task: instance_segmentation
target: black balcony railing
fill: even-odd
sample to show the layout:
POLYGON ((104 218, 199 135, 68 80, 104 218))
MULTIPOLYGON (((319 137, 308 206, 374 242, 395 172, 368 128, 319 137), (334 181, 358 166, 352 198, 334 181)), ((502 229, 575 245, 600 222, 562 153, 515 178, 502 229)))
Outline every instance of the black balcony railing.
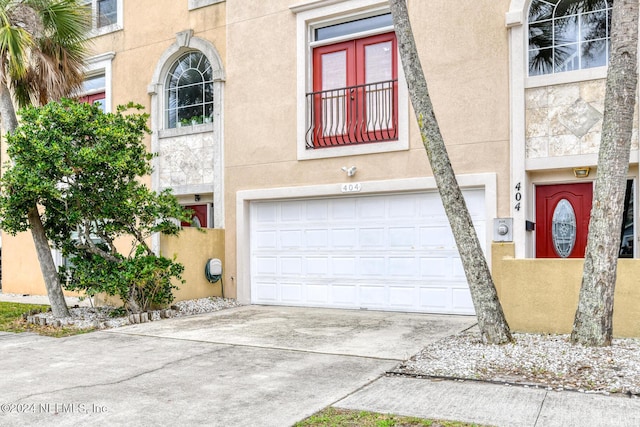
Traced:
POLYGON ((387 81, 308 93, 306 97, 308 117, 308 128, 306 134, 306 145, 307 149, 375 142, 397 140, 397 80, 387 81))

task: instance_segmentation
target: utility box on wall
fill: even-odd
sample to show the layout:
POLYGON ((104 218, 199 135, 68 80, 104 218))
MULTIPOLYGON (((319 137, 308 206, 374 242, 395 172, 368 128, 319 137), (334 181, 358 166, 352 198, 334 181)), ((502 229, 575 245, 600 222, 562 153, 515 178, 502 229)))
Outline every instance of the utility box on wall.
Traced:
POLYGON ((497 242, 513 242, 513 218, 494 218, 493 236, 493 240, 497 242))

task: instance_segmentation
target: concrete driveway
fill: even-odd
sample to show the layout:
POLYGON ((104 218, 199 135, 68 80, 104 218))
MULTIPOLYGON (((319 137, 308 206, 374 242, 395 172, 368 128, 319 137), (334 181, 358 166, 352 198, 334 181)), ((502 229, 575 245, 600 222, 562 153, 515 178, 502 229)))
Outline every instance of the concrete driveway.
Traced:
POLYGON ((246 306, 208 314, 137 325, 60 339, 27 334, 0 334, 2 361, 2 388, 0 425, 140 425, 287 426, 347 396, 371 382, 398 362, 417 352, 427 343, 468 328, 475 323, 475 317, 280 307, 246 306))

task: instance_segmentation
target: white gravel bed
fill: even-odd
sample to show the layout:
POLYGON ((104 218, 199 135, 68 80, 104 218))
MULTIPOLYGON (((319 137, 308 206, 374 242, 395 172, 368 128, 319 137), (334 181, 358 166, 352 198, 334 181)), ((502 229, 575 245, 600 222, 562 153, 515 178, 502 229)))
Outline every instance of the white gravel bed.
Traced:
POLYGON ((514 343, 503 345, 483 345, 478 332, 465 332, 438 341, 426 347, 419 353, 401 364, 391 373, 409 375, 480 380, 545 387, 556 390, 567 389, 605 394, 622 393, 635 396, 640 394, 640 339, 614 339, 611 347, 593 348, 570 344, 568 335, 513 334, 514 343))
MULTIPOLYGON (((77 307, 69 309, 71 317, 57 319, 61 325, 79 328, 95 328, 99 329, 120 327, 131 323, 128 315, 113 317, 114 307, 104 306, 106 307, 77 307)), ((234 299, 214 297, 182 301, 174 303, 171 307, 172 308, 171 317, 178 317, 206 313, 239 306, 240 304, 234 299)), ((160 311, 149 311, 150 320, 160 320, 162 316, 160 311)), ((55 319, 51 312, 37 314, 36 316, 51 321, 55 319)))

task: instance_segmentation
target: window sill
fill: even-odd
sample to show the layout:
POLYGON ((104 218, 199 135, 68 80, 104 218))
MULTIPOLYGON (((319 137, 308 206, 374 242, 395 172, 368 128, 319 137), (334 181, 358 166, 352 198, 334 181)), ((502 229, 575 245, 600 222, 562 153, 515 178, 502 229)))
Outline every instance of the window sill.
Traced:
POLYGON ((189 11, 200 8, 219 3, 220 3, 226 0, 189 0, 188 5, 188 9, 189 11))
POLYGON ((118 24, 114 24, 106 26, 100 28, 94 29, 89 32, 89 38, 92 38, 97 37, 115 32, 123 30, 122 26, 118 24))
POLYGON ((298 160, 307 160, 329 158, 369 154, 382 153, 398 151, 404 151, 409 149, 408 142, 408 138, 401 138, 400 140, 385 142, 379 142, 360 144, 354 144, 346 146, 329 147, 314 149, 301 149, 298 153, 298 160))
POLYGON ((213 123, 206 123, 204 124, 200 124, 184 126, 178 128, 164 129, 158 131, 158 138, 165 138, 197 134, 202 133, 213 132, 213 123))
POLYGON ((589 80, 593 80, 606 78, 608 67, 604 66, 605 67, 599 67, 560 73, 528 77, 525 80, 525 88, 532 88, 577 82, 589 80))

